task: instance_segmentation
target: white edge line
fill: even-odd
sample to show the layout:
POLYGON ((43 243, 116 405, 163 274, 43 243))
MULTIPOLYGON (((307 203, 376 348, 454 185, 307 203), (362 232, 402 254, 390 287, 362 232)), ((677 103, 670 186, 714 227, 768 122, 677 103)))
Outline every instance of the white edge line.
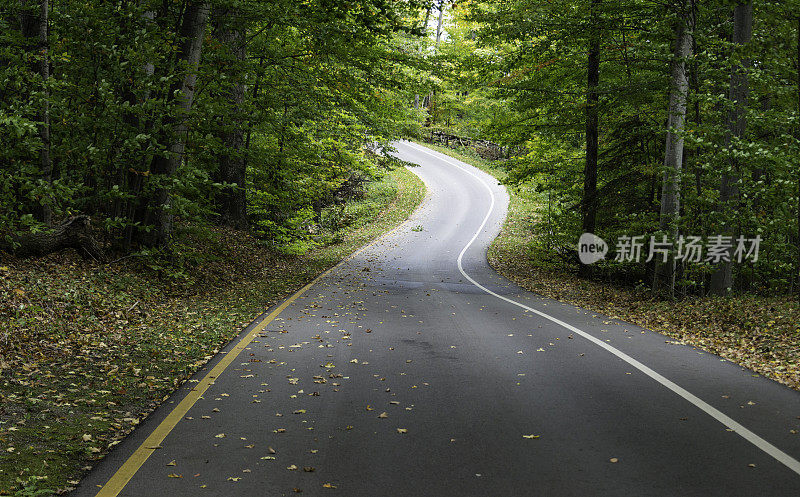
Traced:
POLYGON ((495 203, 495 196, 490 186, 476 174, 457 163, 433 154, 424 148, 408 143, 412 148, 454 166, 477 179, 489 192, 491 199, 491 204, 485 218, 476 232, 460 253, 457 260, 459 270, 463 276, 476 286, 488 294, 532 312, 575 333, 606 350, 624 361, 686 400, 742 437, 778 461, 800 476, 800 462, 698 397, 630 356, 595 337, 567 323, 545 313, 496 293, 480 284, 465 272, 462 265, 462 259, 464 255, 484 229, 494 209, 495 203))

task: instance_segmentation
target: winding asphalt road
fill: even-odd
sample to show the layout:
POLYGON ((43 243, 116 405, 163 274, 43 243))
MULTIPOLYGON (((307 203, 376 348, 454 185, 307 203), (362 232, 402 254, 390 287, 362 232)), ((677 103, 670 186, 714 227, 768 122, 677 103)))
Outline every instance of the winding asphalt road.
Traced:
POLYGON ((278 496, 282 495, 399 496, 800 496, 800 434, 800 394, 726 361, 647 330, 528 293, 495 274, 487 265, 485 251, 505 217, 508 195, 489 175, 440 154, 406 142, 398 144, 399 156, 421 166, 412 170, 427 184, 428 197, 407 223, 331 271, 276 313, 251 325, 238 342, 146 421, 81 483, 76 495, 176 496, 278 496))

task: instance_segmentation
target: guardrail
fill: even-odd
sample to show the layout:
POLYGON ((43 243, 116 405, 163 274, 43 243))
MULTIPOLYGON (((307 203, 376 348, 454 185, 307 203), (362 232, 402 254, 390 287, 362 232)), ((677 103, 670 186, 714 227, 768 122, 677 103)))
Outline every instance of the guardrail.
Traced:
POLYGON ((439 144, 449 148, 457 146, 468 147, 472 148, 482 157, 489 160, 496 160, 508 158, 518 152, 517 147, 513 147, 503 146, 487 140, 469 138, 451 134, 440 131, 432 130, 431 131, 427 141, 434 144, 439 144))

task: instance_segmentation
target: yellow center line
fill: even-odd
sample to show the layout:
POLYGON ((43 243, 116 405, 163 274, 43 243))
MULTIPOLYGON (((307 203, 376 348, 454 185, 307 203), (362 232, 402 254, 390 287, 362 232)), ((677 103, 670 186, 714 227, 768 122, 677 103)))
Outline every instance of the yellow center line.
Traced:
POLYGON ((328 270, 290 297, 243 337, 239 341, 206 375, 167 416, 99 491, 96 497, 114 497, 118 495, 153 452, 159 448, 161 443, 219 376, 269 323, 273 321, 281 312, 321 279, 331 271, 328 270))
POLYGON ((215 365, 153 431, 147 438, 111 477, 95 496, 100 497, 116 497, 139 470, 152 453, 159 448, 161 443, 206 391, 225 370, 268 324, 274 320, 279 314, 327 275, 344 263, 354 258, 360 253, 384 238, 395 232, 408 223, 408 219, 391 230, 364 246, 323 273, 295 293, 280 305, 248 333, 215 365))

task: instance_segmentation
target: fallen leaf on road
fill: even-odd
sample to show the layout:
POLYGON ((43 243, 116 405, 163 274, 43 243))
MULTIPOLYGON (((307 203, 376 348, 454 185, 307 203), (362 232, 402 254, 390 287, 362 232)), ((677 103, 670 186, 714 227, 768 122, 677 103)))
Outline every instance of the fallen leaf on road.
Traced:
POLYGON ((172 473, 168 474, 168 477, 173 478, 183 478, 183 476, 178 474, 172 473))
POLYGON ((397 433, 402 434, 403 434, 407 433, 407 429, 403 428, 397 428, 397 433))
POLYGON ((523 438, 528 439, 537 439, 541 436, 540 435, 536 435, 530 434, 532 435, 523 435, 523 438))
POLYGON ((611 458, 609 461, 612 463, 616 463, 618 462, 618 458, 614 457, 616 458, 611 458))
POLYGON ((170 461, 170 462, 165 465, 167 466, 176 466, 176 460, 174 460, 170 461))
POLYGON ((325 488, 330 488, 334 489, 337 488, 336 486, 331 484, 332 483, 324 483, 322 486, 325 488))
POLYGON ((383 418, 388 418, 388 414, 386 412, 382 412, 378 417, 378 418, 385 419, 383 418))

